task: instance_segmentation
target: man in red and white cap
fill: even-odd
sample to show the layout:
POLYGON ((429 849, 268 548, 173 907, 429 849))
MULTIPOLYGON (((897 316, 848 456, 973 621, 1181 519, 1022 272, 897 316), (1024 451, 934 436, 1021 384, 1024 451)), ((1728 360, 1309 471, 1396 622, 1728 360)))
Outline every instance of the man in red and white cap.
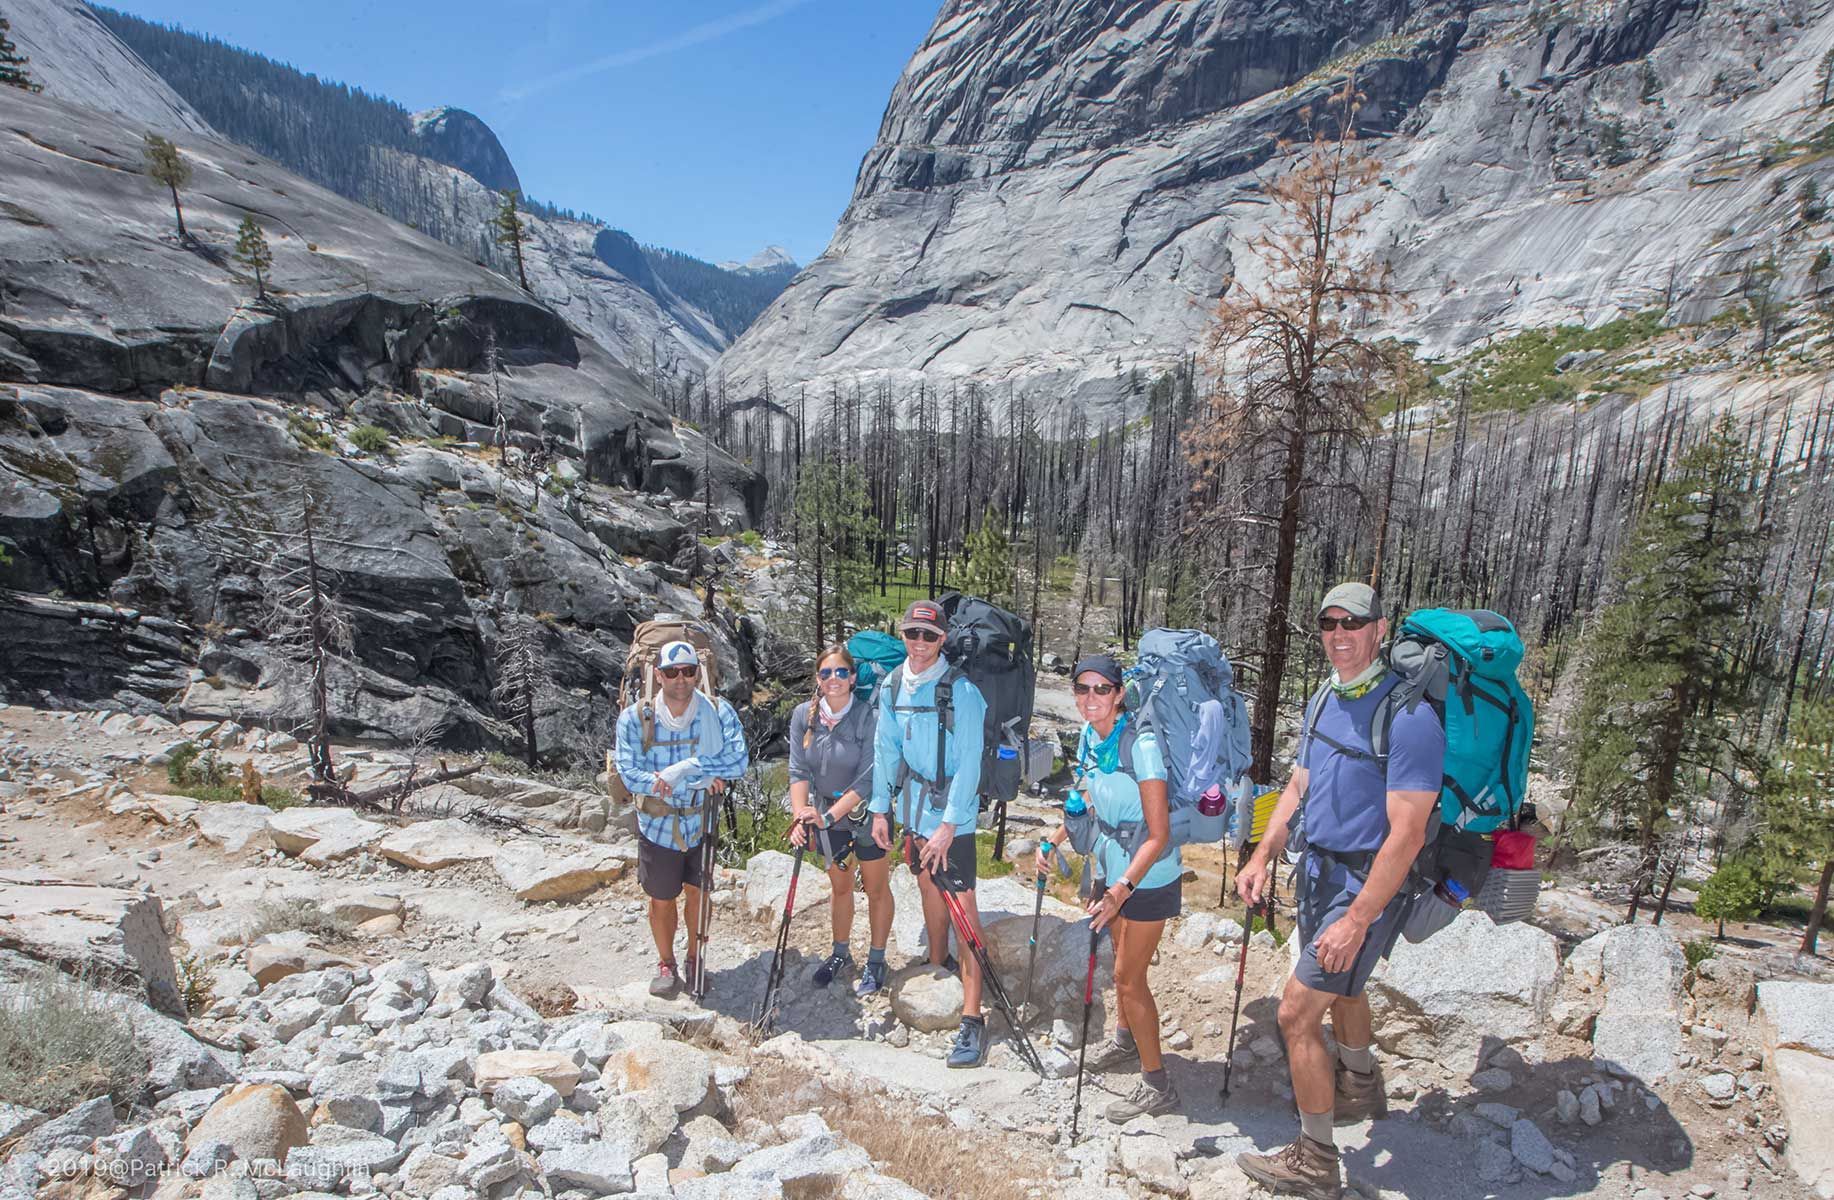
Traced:
POLYGON ((617 772, 638 802, 639 849, 637 878, 649 901, 649 923, 659 958, 658 975, 649 987, 653 995, 673 996, 682 979, 696 979, 696 957, 705 950, 693 944, 703 898, 701 843, 708 833, 708 789, 716 780, 740 778, 748 768, 749 756, 743 728, 731 705, 700 690, 701 663, 694 646, 683 640, 664 645, 655 665, 659 696, 653 707, 653 731, 647 745, 641 705, 630 705, 619 716, 615 754, 617 772), (690 932, 686 969, 678 973, 673 945, 678 926, 677 901, 685 892, 685 923, 690 932))
MULTIPOLYGON (((879 689, 873 792, 869 802, 876 844, 891 849, 890 816, 894 810, 915 855, 932 964, 955 968, 946 956, 951 921, 940 887, 954 893, 977 934, 975 831, 987 702, 973 683, 950 667, 942 654, 946 631, 941 607, 924 599, 909 605, 900 624, 907 656, 905 662, 886 677, 879 689), (952 720, 942 720, 943 709, 951 710, 952 720)), ((947 1066, 961 1068, 979 1066, 986 1059, 987 1041, 981 1006, 982 975, 972 954, 963 953, 959 962, 964 998, 961 1026, 947 1066)))

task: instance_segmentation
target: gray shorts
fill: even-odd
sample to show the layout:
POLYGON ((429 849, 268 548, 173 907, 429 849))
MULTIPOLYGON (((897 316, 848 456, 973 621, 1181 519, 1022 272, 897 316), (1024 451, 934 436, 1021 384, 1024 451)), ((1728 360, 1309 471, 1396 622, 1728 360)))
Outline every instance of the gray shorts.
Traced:
POLYGON ((1297 868, 1296 893, 1298 928, 1302 949, 1294 974, 1303 985, 1318 991, 1346 997, 1361 996, 1378 961, 1388 955, 1398 937, 1407 906, 1405 890, 1391 901, 1368 930, 1359 953, 1349 969, 1336 972, 1324 972, 1317 959, 1315 949, 1318 936, 1345 913, 1362 889, 1363 879, 1344 862, 1324 851, 1308 846, 1297 868))

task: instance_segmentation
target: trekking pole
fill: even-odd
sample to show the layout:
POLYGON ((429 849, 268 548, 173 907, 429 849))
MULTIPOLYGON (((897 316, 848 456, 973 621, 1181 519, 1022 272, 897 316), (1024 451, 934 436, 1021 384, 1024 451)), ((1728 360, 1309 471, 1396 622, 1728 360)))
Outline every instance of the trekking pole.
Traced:
POLYGON ((1094 929, 1092 919, 1083 1002, 1083 1009, 1079 1042, 1077 1077, 1070 1130, 1070 1139, 1073 1144, 1077 1133, 1085 1072, 1086 1055, 1100 932, 1094 929))
POLYGON ((774 1019, 776 995, 782 980, 789 938, 790 923, 800 872, 807 848, 807 837, 813 835, 805 834, 805 844, 796 848, 782 917, 763 996, 755 1013, 750 1032, 753 1041, 761 1041, 774 1019))
POLYGON ((980 970, 984 990, 989 994, 1011 1030, 1017 1052, 1026 1065, 1042 1078, 1046 1075, 1043 1063, 1019 1022, 1013 1006, 999 978, 985 944, 972 926, 958 897, 931 871, 931 879, 944 900, 958 941, 966 946, 973 955, 980 970))
MULTIPOLYGON (((1047 881, 1047 869, 1035 873, 1035 909, 1028 946, 1028 960, 1024 993, 1020 1008, 1021 1015, 1028 1017, 1033 1015, 1030 1010, 1039 928, 1047 881)), ((1053 849, 1049 841, 1041 844, 1041 854, 1048 861, 1053 849)))
MULTIPOLYGON (((1229 1039, 1225 1062, 1225 1073, 1221 1095, 1226 1100, 1229 1095, 1243 990, 1251 929, 1245 929, 1242 936, 1242 943, 1238 963, 1238 971, 1235 988, 1229 1039)), ((1252 926, 1254 910, 1260 905, 1250 905, 1247 912, 1248 924, 1252 926)))
POLYGON ((695 936, 694 977, 688 981, 690 994, 697 1002, 705 996, 707 967, 706 952, 710 934, 714 888, 716 884, 718 823, 720 800, 717 796, 712 799, 715 806, 710 819, 706 822, 700 849, 701 902, 697 914, 695 936))
POLYGON ((1003 797, 996 801, 996 834, 992 854, 993 859, 997 862, 1003 860, 1006 839, 1008 800, 1003 797))

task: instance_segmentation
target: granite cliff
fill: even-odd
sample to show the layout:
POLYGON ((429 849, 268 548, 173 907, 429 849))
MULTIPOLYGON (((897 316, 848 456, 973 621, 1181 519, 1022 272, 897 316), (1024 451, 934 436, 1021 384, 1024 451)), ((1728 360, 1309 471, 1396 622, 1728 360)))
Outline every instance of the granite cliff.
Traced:
POLYGON ((1415 306, 1390 326, 1429 356, 1453 356, 1490 337, 1557 323, 1597 323, 1659 305, 1670 323, 1700 321, 1744 304, 1756 268, 1783 302, 1810 296, 1822 215, 1797 199, 1811 179, 1823 195, 1833 178, 1818 147, 1827 136, 1822 58, 1834 40, 1834 7, 1825 0, 1640 0, 1507 3, 1106 0, 948 0, 896 87, 833 242, 720 360, 728 382, 739 386, 970 380, 1088 405, 1124 402, 1136 372, 1162 368, 1203 347, 1212 304, 1247 265, 1241 251, 1267 212, 1262 186, 1282 165, 1281 139, 1295 138, 1349 71, 1366 97, 1358 129, 1388 167, 1368 237, 1391 261, 1415 306))

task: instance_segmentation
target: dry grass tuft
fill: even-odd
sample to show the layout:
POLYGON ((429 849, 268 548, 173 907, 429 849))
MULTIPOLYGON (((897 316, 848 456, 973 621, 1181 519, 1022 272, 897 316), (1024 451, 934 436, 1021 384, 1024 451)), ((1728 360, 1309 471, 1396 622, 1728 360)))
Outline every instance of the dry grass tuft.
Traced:
POLYGON ((131 1026, 125 1017, 108 1006, 102 993, 85 981, 45 967, 18 985, 0 988, 0 1101, 56 1113, 105 1094, 121 1105, 133 1099, 142 1088, 147 1067, 146 1056, 137 1048, 131 1026))
POLYGON ((314 901, 286 901, 268 900, 255 906, 244 929, 244 939, 251 943, 265 934, 292 931, 304 931, 327 942, 349 941, 354 933, 354 923, 325 911, 314 901))
POLYGON ((734 1119, 741 1124, 748 1118, 771 1124, 797 1113, 815 1111, 837 1132, 869 1153, 884 1174, 900 1179, 937 1200, 1009 1200, 1025 1191, 1027 1181, 1051 1181, 1053 1164, 1047 1152, 1030 1140, 985 1130, 978 1133, 974 1154, 959 1154, 961 1132, 944 1117, 919 1114, 913 1102, 860 1086, 836 1086, 779 1059, 754 1062, 752 1072, 739 1087, 734 1106, 734 1119))

